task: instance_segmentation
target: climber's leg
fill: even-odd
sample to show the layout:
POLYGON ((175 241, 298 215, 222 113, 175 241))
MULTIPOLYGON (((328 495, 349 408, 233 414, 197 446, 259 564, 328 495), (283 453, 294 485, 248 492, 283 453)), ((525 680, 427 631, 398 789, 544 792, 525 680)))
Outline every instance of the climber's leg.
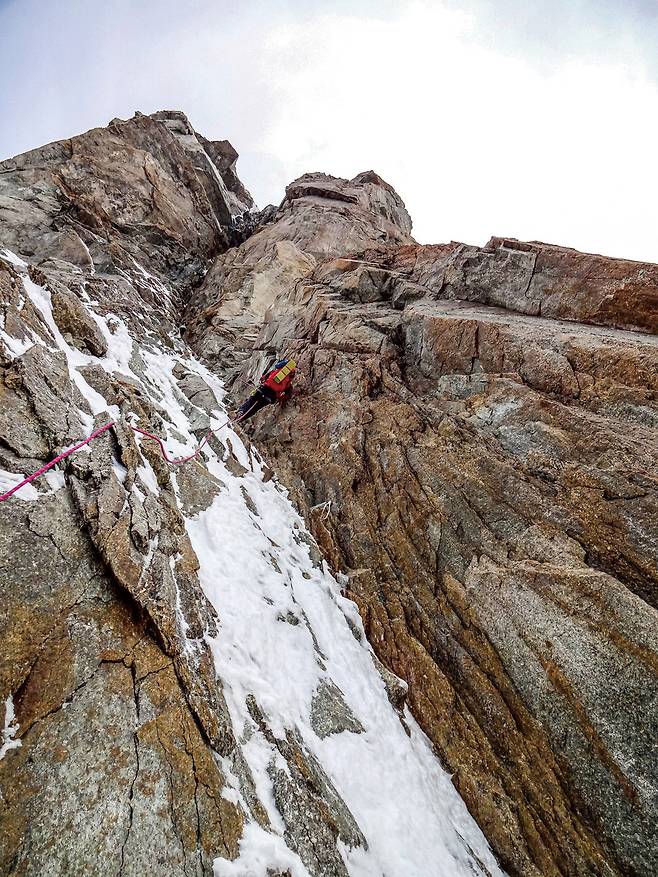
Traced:
POLYGON ((244 422, 250 418, 272 401, 268 396, 259 389, 252 393, 242 405, 239 410, 237 420, 244 422))

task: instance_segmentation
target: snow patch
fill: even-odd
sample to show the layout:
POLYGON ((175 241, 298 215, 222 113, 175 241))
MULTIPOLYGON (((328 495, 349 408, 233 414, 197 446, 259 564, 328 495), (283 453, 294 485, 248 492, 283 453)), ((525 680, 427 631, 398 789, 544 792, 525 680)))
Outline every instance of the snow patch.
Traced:
MULTIPOLYGON (((52 469, 39 478, 44 478, 50 489, 49 491, 41 492, 31 483, 24 486, 12 498, 19 499, 25 501, 35 501, 43 497, 51 494, 64 487, 65 481, 63 471, 52 469)), ((0 494, 5 493, 25 479, 28 475, 21 473, 14 473, 0 468, 0 494)))
POLYGON ((18 268, 26 269, 28 266, 26 262, 14 253, 7 249, 2 250, 2 258, 6 261, 18 268))
MULTIPOLYGON (((0 468, 0 494, 8 491, 26 478, 28 474, 10 472, 0 468)), ((14 497, 26 501, 36 501, 41 495, 37 489, 31 484, 26 484, 14 497)))
POLYGON ((112 458, 112 466, 115 474, 119 483, 124 484, 128 475, 128 471, 126 467, 115 458, 112 458))
POLYGON ((21 739, 14 739, 19 729, 18 721, 16 721, 13 700, 11 695, 5 700, 5 725, 2 734, 2 744, 0 747, 0 760, 3 759, 8 751, 21 746, 21 739))
POLYGON ((214 862, 214 877, 266 877, 276 870, 282 872, 289 871, 292 877, 309 877, 309 873, 298 856, 289 849, 281 836, 266 831, 255 822, 245 824, 240 844, 240 856, 232 861, 218 858, 214 862))
POLYGON ((36 284, 26 276, 23 281, 26 291, 34 307, 40 312, 54 339, 58 348, 65 354, 71 380, 78 388, 90 406, 94 415, 104 412, 109 412, 113 419, 119 419, 120 413, 117 406, 108 404, 104 397, 91 387, 78 370, 77 366, 86 365, 97 361, 95 357, 87 356, 67 343, 58 328, 53 317, 50 293, 44 288, 36 284))
MULTIPOLYGON (((136 472, 143 483, 151 493, 157 496, 161 492, 154 472, 150 464, 146 458, 142 456, 143 463, 136 467, 136 472)), ((141 438, 138 433, 138 444, 141 444, 141 438)))
POLYGON ((55 492, 65 486, 65 479, 64 472, 56 469, 51 469, 43 476, 50 487, 52 492, 55 492))
POLYGON ((21 339, 10 335, 2 328, 0 328, 0 339, 3 343, 13 358, 20 356, 37 343, 37 339, 32 332, 28 330, 29 338, 25 339, 21 339))

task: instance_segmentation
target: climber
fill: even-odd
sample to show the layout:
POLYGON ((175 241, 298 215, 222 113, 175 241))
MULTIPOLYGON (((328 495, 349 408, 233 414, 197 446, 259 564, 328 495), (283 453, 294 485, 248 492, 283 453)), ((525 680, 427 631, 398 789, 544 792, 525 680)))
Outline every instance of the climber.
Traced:
POLYGON ((266 406, 275 402, 282 404, 292 395, 292 383, 296 369, 296 362, 291 359, 280 359, 270 369, 266 369, 261 376, 259 386, 247 399, 240 408, 237 420, 244 422, 266 406))

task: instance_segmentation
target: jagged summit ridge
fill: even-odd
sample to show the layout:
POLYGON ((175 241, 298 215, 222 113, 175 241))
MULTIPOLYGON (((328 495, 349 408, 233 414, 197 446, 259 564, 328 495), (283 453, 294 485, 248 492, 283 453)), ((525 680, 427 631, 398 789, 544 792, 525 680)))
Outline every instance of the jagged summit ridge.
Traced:
MULTIPOLYGON (((373 171, 366 171, 349 180, 322 173, 306 173, 287 186, 284 202, 293 202, 300 199, 316 199, 320 202, 324 199, 341 201, 358 206, 362 210, 372 215, 382 217, 386 222, 395 227, 400 238, 410 235, 412 226, 411 219, 402 200, 393 187, 373 171)), ((396 232, 382 224, 381 231, 389 231, 390 239, 395 240, 396 232)))
POLYGON ((253 208, 253 199, 237 179, 230 146, 210 142, 198 136, 183 113, 164 110, 149 117, 139 113, 127 121, 115 119, 107 128, 99 128, 0 163, 0 218, 5 246, 40 265, 57 269, 115 273, 124 263, 149 261, 152 269, 183 288, 199 279, 210 259, 228 247, 230 219, 253 208))

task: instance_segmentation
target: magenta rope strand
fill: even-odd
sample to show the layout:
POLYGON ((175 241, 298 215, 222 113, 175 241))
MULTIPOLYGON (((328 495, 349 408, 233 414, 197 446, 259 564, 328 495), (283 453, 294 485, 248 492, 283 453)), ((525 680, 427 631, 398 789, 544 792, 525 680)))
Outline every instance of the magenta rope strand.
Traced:
POLYGON ((113 420, 102 427, 95 431, 86 439, 65 451, 61 453, 50 462, 42 467, 5 493, 0 496, 0 502, 6 500, 22 487, 30 483, 38 477, 50 469, 59 462, 78 450, 115 425, 113 420))
MULTIPOLYGON (((63 452, 48 463, 0 496, 0 502, 5 501, 20 489, 30 483, 76 451, 83 447, 115 425, 115 421, 111 421, 93 432, 89 437, 63 452)), ((232 422, 228 419, 214 430, 210 430, 203 438, 194 452, 188 456, 180 458, 169 458, 164 443, 160 438, 131 424, 127 424, 131 430, 157 442, 160 448, 163 457, 170 465, 179 465, 196 458, 212 434, 232 422)), ((235 420, 236 425, 251 411, 253 406, 235 420)))

